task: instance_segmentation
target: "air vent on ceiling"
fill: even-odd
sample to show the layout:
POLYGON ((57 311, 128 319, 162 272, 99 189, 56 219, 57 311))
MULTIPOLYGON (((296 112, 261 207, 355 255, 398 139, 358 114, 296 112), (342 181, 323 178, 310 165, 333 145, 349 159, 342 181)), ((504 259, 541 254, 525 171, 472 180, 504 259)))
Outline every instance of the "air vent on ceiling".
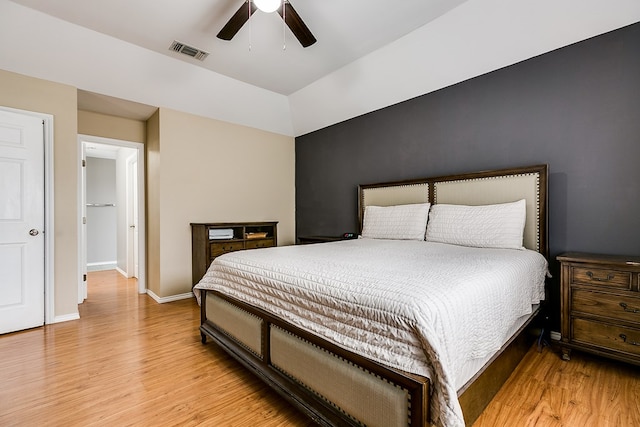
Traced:
POLYGON ((181 53, 196 59, 202 61, 210 54, 207 52, 199 49, 174 40, 169 49, 176 52, 181 53))

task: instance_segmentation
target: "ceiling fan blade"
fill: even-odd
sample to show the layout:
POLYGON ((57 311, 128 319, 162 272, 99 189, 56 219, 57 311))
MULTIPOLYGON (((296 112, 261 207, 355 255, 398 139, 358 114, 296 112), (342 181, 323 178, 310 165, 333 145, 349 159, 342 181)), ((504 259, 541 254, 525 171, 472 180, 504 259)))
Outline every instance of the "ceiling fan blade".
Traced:
POLYGON ((219 38, 225 40, 231 40, 245 23, 249 20, 249 13, 253 14, 257 8, 252 4, 250 5, 251 1, 246 0, 237 11, 229 20, 216 36, 219 38))
POLYGON ((292 32, 304 48, 312 45, 317 41, 309 29, 295 10, 288 0, 284 1, 285 12, 283 18, 283 7, 278 8, 278 12, 292 32))

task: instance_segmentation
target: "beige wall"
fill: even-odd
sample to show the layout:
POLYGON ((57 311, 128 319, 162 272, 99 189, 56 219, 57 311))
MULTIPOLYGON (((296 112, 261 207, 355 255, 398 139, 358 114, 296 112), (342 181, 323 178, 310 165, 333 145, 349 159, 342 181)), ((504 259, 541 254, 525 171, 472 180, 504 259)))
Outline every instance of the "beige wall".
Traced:
POLYGON ((159 133, 160 111, 157 111, 147 122, 146 167, 146 226, 147 238, 146 242, 147 258, 147 289, 157 295, 161 295, 160 280, 160 221, 161 217, 160 212, 160 156, 159 133))
POLYGON ((246 221, 279 220, 278 229, 279 245, 292 244, 295 240, 294 138, 161 108, 145 123, 84 111, 78 111, 78 133, 146 143, 146 164, 147 288, 160 298, 189 293, 191 289, 191 259, 190 222, 246 221))
POLYGON ((54 115, 54 136, 53 146, 54 168, 54 228, 53 232, 55 247, 54 272, 55 300, 54 317, 61 318, 77 315, 78 257, 78 207, 77 190, 78 186, 77 107, 77 92, 76 88, 0 70, 0 105, 13 108, 54 115))
POLYGON ((294 244, 295 238, 295 157, 294 138, 166 109, 159 109, 146 123, 77 110, 77 88, 0 70, 0 106, 54 115, 54 222, 55 256, 54 262, 55 318, 67 318, 77 315, 78 255, 78 133, 146 143, 147 249, 147 288, 161 298, 191 292, 191 259, 190 222, 248 221, 278 220, 278 245, 294 244))
POLYGON ((81 134, 134 142, 145 143, 146 139, 146 122, 86 111, 78 110, 78 133, 81 134))
POLYGON ((191 247, 190 222, 254 221, 278 220, 278 245, 294 244, 295 238, 295 157, 294 138, 161 108, 158 115, 159 138, 153 142, 148 130, 148 212, 160 222, 155 225, 150 217, 148 226, 149 278, 148 287, 161 297, 191 292, 191 247), (153 248, 159 248, 160 254, 152 254, 153 248))

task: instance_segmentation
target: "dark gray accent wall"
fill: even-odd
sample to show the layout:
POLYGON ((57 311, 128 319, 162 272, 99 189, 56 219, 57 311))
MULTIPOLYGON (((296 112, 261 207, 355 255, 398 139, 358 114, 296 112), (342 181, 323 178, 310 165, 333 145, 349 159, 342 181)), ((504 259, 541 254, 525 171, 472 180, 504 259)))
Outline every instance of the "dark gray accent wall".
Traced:
MULTIPOLYGON (((600 253, 640 255, 640 22, 422 96, 296 138, 296 217, 297 235, 338 235, 344 232, 357 232, 357 185, 392 180, 398 180, 546 163, 549 167, 549 242, 554 278, 551 299, 556 299, 558 270, 554 257, 563 251, 586 251, 600 253)), ((403 76, 389 76, 389 85, 403 76)))

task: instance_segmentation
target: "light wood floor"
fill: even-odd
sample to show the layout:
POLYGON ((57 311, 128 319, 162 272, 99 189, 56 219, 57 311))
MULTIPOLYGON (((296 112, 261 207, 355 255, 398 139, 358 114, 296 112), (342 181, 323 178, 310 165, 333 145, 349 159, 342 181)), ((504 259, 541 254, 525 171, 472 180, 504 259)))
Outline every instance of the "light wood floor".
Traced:
MULTIPOLYGON (((198 307, 194 300, 184 300, 160 305, 147 296, 137 294, 135 280, 126 280, 114 271, 89 273, 89 299, 80 306, 81 320, 0 336, 0 426, 173 426, 311 426, 311 422, 268 389, 256 378, 211 343, 204 345, 200 343, 198 307)), ((474 426, 640 426, 640 368, 576 353, 570 362, 563 362, 549 347, 538 353, 534 347, 474 426)))
POLYGON ((569 362, 561 360, 558 349, 544 348, 540 354, 534 345, 505 384, 472 427, 532 426, 553 427, 623 427, 640 426, 640 367, 630 365, 574 351, 569 362))

